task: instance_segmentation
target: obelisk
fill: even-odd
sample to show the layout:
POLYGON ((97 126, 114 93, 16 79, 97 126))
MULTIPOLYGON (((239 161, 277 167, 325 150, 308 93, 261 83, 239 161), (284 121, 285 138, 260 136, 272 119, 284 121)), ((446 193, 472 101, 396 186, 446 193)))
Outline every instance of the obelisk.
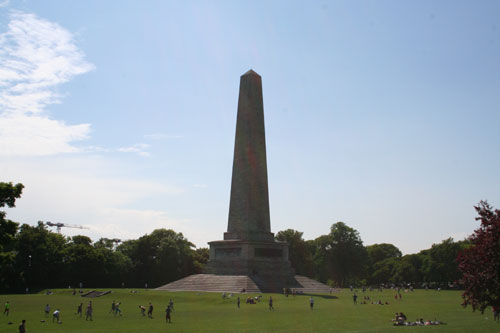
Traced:
POLYGON ((288 246, 286 242, 275 241, 270 225, 269 201, 263 102, 261 77, 251 69, 241 76, 238 105, 228 224, 223 239, 209 242, 210 248, 209 258, 203 274, 195 274, 170 283, 157 289, 164 290, 224 291, 240 292, 243 290, 251 292, 282 292, 284 288, 294 288, 303 292, 330 292, 330 287, 305 277, 296 276, 288 259, 288 246))
POLYGON ((259 286, 260 290, 281 290, 293 280, 294 272, 288 259, 288 247, 286 242, 275 241, 270 225, 268 185, 264 117, 261 76, 250 70, 241 76, 238 105, 232 177, 228 225, 227 230, 224 234, 224 240, 209 242, 210 248, 210 256, 206 268, 207 273, 219 275, 247 275, 259 286))
POLYGON ((228 226, 227 231, 224 235, 225 240, 237 239, 244 240, 273 240, 273 235, 270 228, 270 221, 268 187, 265 133, 262 88, 262 79, 254 70, 250 70, 240 77, 240 84, 235 141, 229 214, 228 226))

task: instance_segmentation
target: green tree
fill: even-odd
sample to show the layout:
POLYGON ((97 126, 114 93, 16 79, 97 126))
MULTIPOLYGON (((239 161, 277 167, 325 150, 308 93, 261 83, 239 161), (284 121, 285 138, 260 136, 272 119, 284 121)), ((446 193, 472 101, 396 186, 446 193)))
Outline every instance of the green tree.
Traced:
POLYGON ((369 279, 370 284, 378 285, 384 283, 392 282, 394 274, 400 261, 400 258, 390 257, 379 261, 373 264, 371 272, 369 279))
POLYGON ((454 242, 452 238, 449 238, 438 244, 433 244, 430 249, 420 252, 424 257, 421 270, 424 280, 428 282, 435 282, 443 284, 451 283, 459 279, 461 275, 458 268, 458 263, 456 259, 459 252, 463 250, 468 245, 466 241, 454 242))
MULTIPOLYGON (((6 213, 0 210, 0 291, 11 291, 15 288, 16 282, 20 280, 19 273, 15 268, 16 250, 15 252, 16 239, 15 237, 19 228, 19 224, 8 219, 6 219, 6 213)), ((17 184, 0 182, 0 208, 6 206, 10 208, 16 207, 15 206, 16 199, 20 198, 24 186, 21 184, 17 184)))
POLYGON ((105 268, 105 258, 102 252, 95 248, 92 244, 92 240, 86 236, 78 235, 73 237, 66 245, 63 252, 63 260, 66 271, 65 272, 65 282, 69 285, 77 286, 81 281, 85 286, 94 287, 102 286, 109 281, 107 281, 105 268))
POLYGON ((287 242, 288 244, 289 258, 291 265, 295 270, 296 274, 301 275, 312 277, 313 275, 312 259, 312 255, 306 242, 302 237, 303 233, 292 229, 288 229, 283 231, 279 231, 274 238, 279 241, 287 242))
POLYGON ((313 241, 307 243, 310 245, 313 255, 315 277, 320 281, 325 282, 330 279, 337 285, 344 286, 355 283, 362 279, 368 260, 368 256, 358 231, 348 226, 342 222, 337 222, 331 226, 330 233, 319 237, 313 241))
POLYGON ((172 230, 158 229, 149 234, 141 237, 137 240, 133 240, 127 241, 119 245, 117 249, 130 258, 132 265, 132 271, 128 280, 129 285, 143 286, 146 282, 150 286, 158 286, 179 279, 195 272, 194 261, 194 245, 185 239, 183 235, 172 230))
POLYGON ((422 281, 422 276, 421 269, 423 262, 422 256, 415 254, 409 254, 411 255, 406 255, 398 259, 396 264, 393 270, 393 275, 390 281, 396 283, 410 283, 414 284, 422 281))
POLYGON ((364 272, 365 267, 368 261, 368 256, 358 231, 348 226, 342 222, 338 222, 331 226, 330 236, 332 240, 331 246, 334 280, 343 286, 354 283, 362 277, 364 272))
POLYGON ((25 224, 21 225, 20 232, 16 235, 17 246, 16 266, 21 275, 21 279, 20 283, 31 289, 36 288, 49 288, 63 286, 65 279, 63 274, 65 265, 63 259, 64 251, 67 241, 63 236, 49 231, 43 222, 39 221, 37 226, 32 226, 25 224))
POLYGON ((380 261, 390 258, 398 258, 402 256, 401 251, 395 246, 392 244, 383 243, 379 244, 375 244, 366 246, 367 253, 369 257, 371 263, 374 264, 380 261))
POLYGON ((16 199, 20 198, 23 188, 24 190, 24 185, 20 183, 19 183, 15 185, 11 182, 9 183, 0 182, 0 207, 4 207, 7 206, 11 208, 15 207, 15 203, 16 199))
POLYGON ((194 251, 193 258, 194 273, 198 274, 203 273, 203 271, 209 259, 209 248, 199 248, 194 251))
POLYGON ((332 241, 330 235, 323 235, 315 239, 307 241, 306 243, 310 251, 313 255, 313 264, 314 278, 319 281, 325 283, 333 277, 332 248, 332 241))

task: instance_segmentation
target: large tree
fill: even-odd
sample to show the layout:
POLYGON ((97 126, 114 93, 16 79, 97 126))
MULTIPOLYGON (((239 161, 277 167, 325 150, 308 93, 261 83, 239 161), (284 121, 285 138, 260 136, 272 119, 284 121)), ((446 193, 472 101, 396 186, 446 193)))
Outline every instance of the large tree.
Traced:
POLYGON ((330 236, 332 240, 332 255, 333 271, 335 280, 343 286, 354 283, 357 280, 362 277, 366 265, 368 261, 368 256, 358 231, 342 222, 337 222, 331 226, 330 236))
POLYGON ((423 275, 423 279, 427 282, 436 282, 442 284, 452 283, 460 278, 460 273, 458 268, 458 264, 456 260, 458 253, 468 245, 468 241, 462 241, 454 242, 453 238, 449 238, 438 244, 433 244, 431 248, 420 252, 422 256, 422 264, 421 271, 423 275))
MULTIPOLYGON (((19 224, 6 218, 6 213, 0 210, 0 290, 7 291, 12 291, 15 287, 16 282, 19 281, 19 273, 15 268, 15 263, 16 253, 15 249, 16 241, 15 237, 18 231, 19 224)), ((0 208, 7 206, 7 207, 11 208, 15 207, 15 201, 21 196, 24 186, 19 183, 17 184, 0 182, 0 208)))
POLYGON ((64 250, 68 241, 62 235, 51 232, 42 221, 39 221, 37 226, 33 226, 25 224, 21 225, 20 232, 16 235, 17 247, 16 266, 22 276, 22 281, 26 287, 32 288, 50 288, 62 286, 66 283, 64 273, 64 250))
POLYGON ((331 226, 330 233, 319 237, 313 241, 307 243, 312 247, 314 265, 315 277, 323 282, 331 280, 337 285, 346 286, 360 280, 362 276, 368 261, 368 256, 358 231, 348 226, 342 222, 337 222, 331 226))
POLYGON ((279 231, 274 238, 279 241, 283 241, 288 243, 289 259, 293 268, 295 269, 296 274, 308 276, 313 277, 312 256, 308 246, 306 242, 302 237, 303 233, 292 229, 288 229, 283 231, 279 231))
POLYGON ((367 253, 369 257, 372 264, 374 264, 380 261, 390 258, 398 258, 402 256, 401 251, 397 247, 392 244, 384 243, 379 244, 375 244, 366 246, 367 253))
POLYGON ((459 267, 463 275, 462 282, 465 290, 462 295, 463 301, 463 306, 471 306, 473 310, 479 310, 482 312, 489 306, 493 306, 500 310, 500 210, 494 209, 485 201, 481 201, 478 206, 474 207, 479 215, 476 220, 481 221, 481 225, 469 238, 471 246, 460 253, 458 257, 459 267))
POLYGON ((194 245, 186 239, 183 235, 172 230, 160 229, 156 229, 150 234, 141 237, 137 240, 130 240, 122 243, 116 249, 131 259, 132 267, 132 274, 129 274, 128 281, 128 285, 142 285, 147 282, 149 286, 158 286, 173 281, 191 274, 195 271, 194 262, 194 245))

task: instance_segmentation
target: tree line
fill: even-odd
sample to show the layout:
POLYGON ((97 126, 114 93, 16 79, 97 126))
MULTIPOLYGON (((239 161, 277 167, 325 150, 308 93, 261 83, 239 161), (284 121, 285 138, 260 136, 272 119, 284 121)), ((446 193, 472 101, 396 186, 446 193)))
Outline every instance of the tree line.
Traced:
MULTIPOLYGON (((192 274, 201 273, 207 261, 209 252, 207 248, 197 248, 181 234, 172 230, 160 229, 134 240, 121 241, 114 239, 102 238, 94 243, 88 236, 65 237, 49 230, 42 221, 35 226, 17 223, 7 219, 5 212, 0 212, 0 292, 23 292, 25 288, 36 289, 62 287, 78 287, 81 281, 85 287, 141 287, 147 283, 151 287, 156 287, 192 274)), ((468 240, 454 241, 450 238, 416 254, 403 255, 395 245, 383 243, 365 246, 358 231, 342 222, 337 222, 331 226, 329 233, 312 240, 304 240, 302 232, 290 229, 278 232, 275 238, 279 241, 286 241, 289 245, 289 258, 297 274, 310 277, 333 286, 376 286, 387 283, 400 284, 411 284, 415 286, 438 284, 446 287, 461 279, 461 275, 456 258, 459 252, 471 246, 468 240)), ((23 184, 0 183, 0 207, 15 207, 15 201, 22 195, 23 184)))
MULTIPOLYGON (((0 211, 0 292, 23 292, 28 288, 32 290, 61 287, 79 287, 81 282, 86 287, 138 287, 147 284, 152 287, 158 286, 181 278, 191 274, 200 273, 208 259, 208 248, 197 249, 183 235, 172 230, 160 229, 134 240, 120 241, 116 239, 102 238, 94 243, 89 237, 80 235, 69 237, 50 231, 41 220, 36 226, 21 224, 7 219, 5 211, 0 211)), ((21 196, 24 186, 20 184, 4 183, 0 182, 0 207, 15 207, 15 201, 21 196)))
POLYGON ((407 285, 411 283, 414 287, 431 286, 450 287, 460 280, 461 274, 456 260, 458 253, 469 246, 469 242, 465 240, 456 242, 451 238, 444 240, 440 244, 435 244, 429 249, 423 250, 416 254, 403 255, 395 245, 386 243, 364 246, 358 231, 341 222, 337 222, 331 226, 329 234, 321 236, 313 240, 306 240, 302 238, 303 233, 292 229, 278 232, 276 236, 276 240, 285 241, 289 244, 289 254, 290 260, 297 274, 314 278, 321 282, 340 287, 355 286, 378 286, 382 284, 407 285))

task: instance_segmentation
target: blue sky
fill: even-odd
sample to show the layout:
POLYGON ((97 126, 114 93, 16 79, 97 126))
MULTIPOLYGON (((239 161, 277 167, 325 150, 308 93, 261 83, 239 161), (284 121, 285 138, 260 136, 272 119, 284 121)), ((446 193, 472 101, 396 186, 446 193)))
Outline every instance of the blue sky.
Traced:
MULTIPOLYGON (((15 209, 8 209, 10 219, 34 225, 38 220, 84 225, 90 228, 82 232, 92 237, 135 238, 161 227, 174 229, 199 246, 207 246, 208 241, 220 239, 227 226, 233 148, 240 75, 252 68, 262 76, 265 114, 272 231, 296 228, 309 240, 326 233, 334 222, 341 221, 358 230, 365 244, 392 243, 406 253, 414 253, 451 236, 460 240, 477 228, 473 206, 483 199, 500 208, 500 15, 500 4, 496 1, 252 1, 188 1, 178 2, 156 1, 0 1, 0 181, 22 182, 26 188, 15 209)), ((65 235, 78 234, 79 229, 62 229, 65 235)))

